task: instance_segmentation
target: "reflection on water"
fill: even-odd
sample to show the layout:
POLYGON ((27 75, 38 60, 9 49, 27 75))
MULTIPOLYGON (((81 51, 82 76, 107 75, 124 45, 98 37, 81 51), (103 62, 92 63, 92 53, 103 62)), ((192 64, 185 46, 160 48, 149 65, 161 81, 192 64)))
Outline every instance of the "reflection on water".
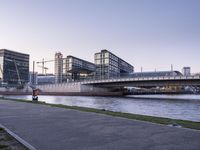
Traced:
MULTIPOLYGON (((173 98, 178 98, 177 100, 155 99, 154 100, 152 96, 151 95, 152 99, 138 99, 131 96, 127 97, 96 97, 90 96, 92 97, 82 96, 39 96, 39 100, 41 101, 45 101, 47 103, 56 104, 60 104, 73 106, 77 106, 94 108, 110 110, 114 111, 131 113, 155 116, 171 118, 179 119, 196 121, 200 122, 200 95, 176 95, 178 96, 173 96, 173 98)), ((23 99, 31 100, 32 96, 7 96, 7 97, 23 99)), ((166 95, 163 97, 167 98, 167 97, 171 98, 171 96, 166 95)), ((159 97, 158 95, 155 97, 159 97)))

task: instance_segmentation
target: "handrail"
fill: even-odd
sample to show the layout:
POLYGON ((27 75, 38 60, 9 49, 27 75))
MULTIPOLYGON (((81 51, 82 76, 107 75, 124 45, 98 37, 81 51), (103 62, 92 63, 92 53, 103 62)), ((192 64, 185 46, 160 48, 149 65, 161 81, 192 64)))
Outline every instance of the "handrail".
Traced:
MULTIPOLYGON (((59 86, 61 84, 87 84, 100 83, 117 82, 122 82, 137 81, 158 80, 184 80, 182 79, 186 80, 195 79, 200 79, 200 76, 159 76, 155 77, 121 77, 105 79, 88 79, 87 81, 87 79, 80 81, 71 81, 59 83, 43 84, 44 85, 57 85, 59 86)), ((39 86, 43 86, 41 85, 36 85, 39 86)))

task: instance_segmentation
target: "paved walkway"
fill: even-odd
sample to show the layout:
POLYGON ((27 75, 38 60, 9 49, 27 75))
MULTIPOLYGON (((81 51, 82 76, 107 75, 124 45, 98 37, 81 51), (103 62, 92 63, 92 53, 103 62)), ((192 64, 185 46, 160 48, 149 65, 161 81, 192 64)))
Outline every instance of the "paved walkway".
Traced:
POLYGON ((200 146, 200 131, 171 127, 144 122, 109 116, 93 113, 84 112, 53 107, 42 105, 27 103, 17 102, 5 100, 0 100, 0 124, 4 125, 13 132, 39 150, 72 150, 199 150, 200 146))

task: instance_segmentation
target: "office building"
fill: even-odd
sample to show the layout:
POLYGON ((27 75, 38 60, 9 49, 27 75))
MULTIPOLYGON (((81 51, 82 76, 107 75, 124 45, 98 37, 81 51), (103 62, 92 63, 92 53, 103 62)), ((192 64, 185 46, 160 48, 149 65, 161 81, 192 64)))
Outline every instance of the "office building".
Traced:
POLYGON ((191 68, 189 67, 183 67, 182 72, 183 75, 186 76, 190 76, 191 74, 191 68))
POLYGON ((95 53, 95 61, 96 69, 95 78, 100 79, 107 79, 112 78, 119 77, 125 74, 129 74, 133 72, 134 71, 134 67, 130 64, 123 60, 107 50, 101 50, 101 52, 97 53, 95 53))
POLYGON ((5 49, 0 49, 0 77, 1 83, 13 86, 18 85, 23 85, 29 82, 29 55, 27 54, 17 52, 5 49))
POLYGON ((73 81, 86 79, 91 78, 94 76, 95 68, 95 64, 92 63, 82 59, 81 59, 70 55, 66 57, 63 61, 63 77, 65 81, 73 81))
POLYGON ((63 69, 63 56, 60 52, 56 52, 58 53, 55 53, 55 83, 62 83, 62 79, 63 69))

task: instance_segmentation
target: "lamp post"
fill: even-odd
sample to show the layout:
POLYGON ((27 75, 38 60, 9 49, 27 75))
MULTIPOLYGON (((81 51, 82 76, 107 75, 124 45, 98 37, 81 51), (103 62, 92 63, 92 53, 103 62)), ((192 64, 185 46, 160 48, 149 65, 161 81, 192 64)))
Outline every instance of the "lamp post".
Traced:
POLYGON ((32 80, 32 85, 36 84, 35 83, 35 61, 33 61, 33 67, 32 80))

